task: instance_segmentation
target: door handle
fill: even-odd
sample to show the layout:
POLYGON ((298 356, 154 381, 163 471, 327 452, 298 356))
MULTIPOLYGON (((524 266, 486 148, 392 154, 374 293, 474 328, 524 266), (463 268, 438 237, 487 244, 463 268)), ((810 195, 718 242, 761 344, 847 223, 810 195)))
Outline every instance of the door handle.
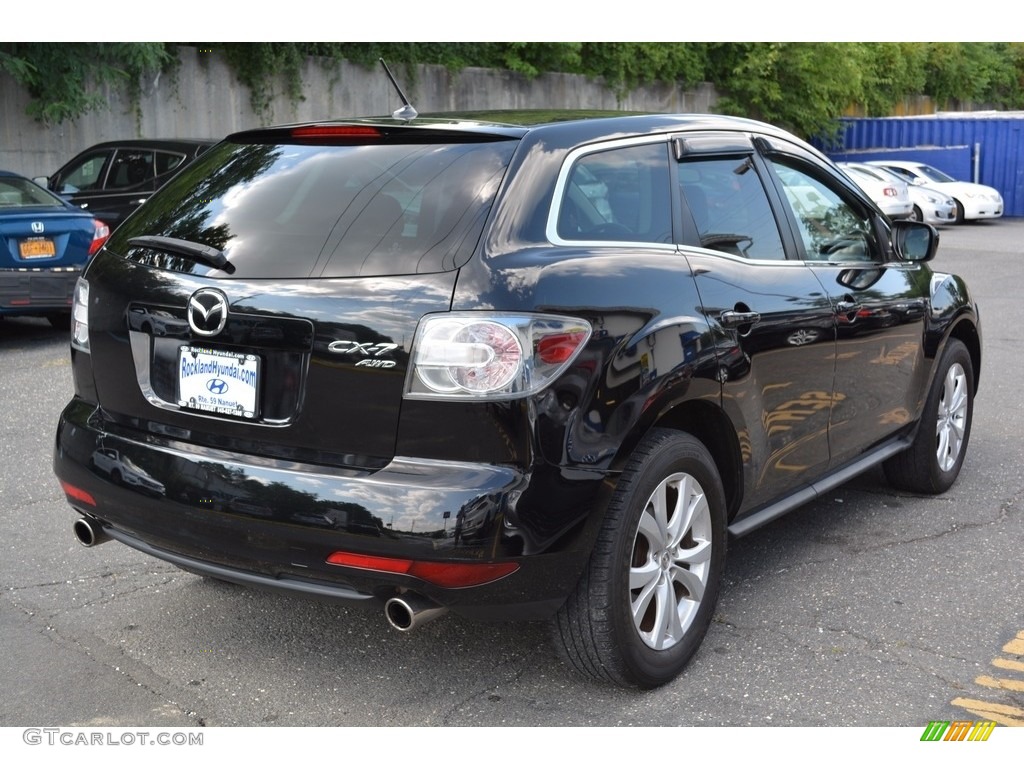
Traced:
POLYGON ((747 312, 726 310, 720 313, 719 320, 724 326, 733 328, 746 325, 751 325, 760 321, 760 314, 756 312, 748 311, 747 312))

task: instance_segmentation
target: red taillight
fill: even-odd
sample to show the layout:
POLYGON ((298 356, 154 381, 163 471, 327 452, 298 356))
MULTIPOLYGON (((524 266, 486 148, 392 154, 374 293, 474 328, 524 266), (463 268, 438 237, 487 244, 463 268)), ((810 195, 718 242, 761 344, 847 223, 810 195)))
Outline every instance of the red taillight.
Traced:
POLYGON ((537 355, 541 361, 551 364, 560 364, 570 359, 580 345, 586 341, 588 334, 584 331, 557 334, 552 334, 541 338, 537 345, 537 355))
POLYGON ((515 563, 457 563, 414 560, 366 555, 339 551, 330 555, 326 562, 330 564, 382 572, 409 575, 442 587, 451 588, 477 586, 491 582, 515 572, 519 566, 515 563))
POLYGON ((367 126, 335 125, 298 126, 290 131, 293 138, 307 139, 340 138, 378 138, 382 135, 378 129, 367 126))
POLYGON ((96 501, 88 492, 65 481, 60 481, 61 486, 68 498, 77 501, 96 507, 96 501))
POLYGON ((888 186, 883 189, 884 196, 891 197, 897 197, 898 195, 896 189, 888 186))
POLYGON ((109 237, 110 233, 110 227, 98 219, 93 219, 94 232, 93 239, 89 249, 89 256, 94 255, 104 244, 109 237))

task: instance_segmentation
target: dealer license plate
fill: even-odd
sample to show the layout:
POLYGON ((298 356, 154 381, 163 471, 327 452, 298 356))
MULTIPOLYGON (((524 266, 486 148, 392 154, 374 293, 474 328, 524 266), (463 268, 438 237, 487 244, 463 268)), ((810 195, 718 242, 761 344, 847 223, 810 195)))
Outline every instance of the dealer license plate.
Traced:
POLYGON ((255 355, 224 352, 205 348, 184 345, 179 348, 178 365, 179 396, 178 401, 179 406, 193 410, 251 419, 255 419, 259 413, 257 408, 260 376, 260 359, 255 355))
POLYGON ((53 240, 46 238, 31 238, 33 239, 22 240, 19 244, 20 258, 27 259, 53 257, 56 253, 55 245, 53 240))

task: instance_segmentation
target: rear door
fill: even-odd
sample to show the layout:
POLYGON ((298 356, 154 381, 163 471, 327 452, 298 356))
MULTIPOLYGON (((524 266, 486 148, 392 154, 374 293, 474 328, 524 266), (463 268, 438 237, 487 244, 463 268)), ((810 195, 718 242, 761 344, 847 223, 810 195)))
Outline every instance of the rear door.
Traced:
POLYGON ((833 396, 835 329, 831 303, 811 269, 795 258, 794 243, 777 221, 782 212, 766 186, 766 171, 747 136, 726 134, 682 137, 676 141, 680 197, 683 203, 683 247, 697 283, 704 312, 716 333, 724 407, 739 429, 748 493, 743 503, 746 508, 766 503, 822 473, 829 461, 828 422, 833 396))

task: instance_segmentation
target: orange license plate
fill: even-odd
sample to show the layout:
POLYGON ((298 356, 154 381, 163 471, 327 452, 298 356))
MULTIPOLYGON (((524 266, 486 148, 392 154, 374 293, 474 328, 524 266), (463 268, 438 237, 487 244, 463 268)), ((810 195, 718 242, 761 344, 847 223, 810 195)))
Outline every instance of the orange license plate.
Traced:
POLYGON ((26 259, 52 257, 56 255, 55 243, 52 240, 44 238, 36 238, 22 241, 19 245, 21 258, 26 259))

